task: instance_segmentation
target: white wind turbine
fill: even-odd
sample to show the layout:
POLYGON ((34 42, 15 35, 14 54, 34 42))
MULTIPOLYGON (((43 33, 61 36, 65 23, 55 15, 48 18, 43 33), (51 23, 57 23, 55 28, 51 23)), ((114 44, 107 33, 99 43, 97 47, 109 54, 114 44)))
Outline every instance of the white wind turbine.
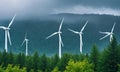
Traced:
POLYGON ((110 36, 110 43, 112 41, 113 37, 113 32, 116 24, 115 22, 112 28, 111 32, 99 32, 102 34, 107 34, 105 36, 99 39, 100 40, 101 40, 109 36, 110 36))
POLYGON ((67 29, 70 31, 74 33, 79 35, 80 39, 80 53, 82 53, 82 49, 83 45, 82 37, 83 31, 86 26, 88 22, 87 20, 84 26, 83 26, 80 32, 70 29, 67 29))
POLYGON ((1 26, 0 25, 0 29, 6 30, 5 31, 5 51, 8 52, 8 48, 7 41, 8 43, 7 39, 9 39, 10 46, 11 44, 12 46, 10 35, 9 31, 10 29, 11 24, 12 25, 14 20, 16 16, 15 14, 14 16, 8 26, 9 27, 1 26))
POLYGON ((26 44, 26 56, 28 56, 28 45, 29 39, 27 39, 27 32, 25 35, 25 38, 22 43, 21 45, 22 47, 25 42, 26 44))
POLYGON ((59 58, 61 58, 61 46, 64 46, 62 41, 61 34, 62 34, 61 30, 64 19, 65 18, 63 18, 59 27, 59 30, 58 31, 51 34, 50 36, 46 37, 46 39, 47 39, 55 35, 58 35, 59 37, 59 58))

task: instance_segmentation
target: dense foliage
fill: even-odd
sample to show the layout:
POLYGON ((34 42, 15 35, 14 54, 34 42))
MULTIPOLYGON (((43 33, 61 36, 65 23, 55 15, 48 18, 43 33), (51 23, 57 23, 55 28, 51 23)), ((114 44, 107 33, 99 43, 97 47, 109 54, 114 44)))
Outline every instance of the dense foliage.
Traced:
POLYGON ((93 45, 92 49, 91 50, 90 54, 69 54, 67 53, 63 54, 61 59, 60 60, 57 54, 51 57, 47 57, 44 53, 41 57, 36 51, 33 56, 24 56, 26 55, 21 53, 17 54, 13 54, 12 52, 7 53, 5 52, 0 52, 0 72, 120 72, 120 46, 117 42, 115 38, 113 38, 113 40, 103 51, 99 51, 96 45, 93 45))

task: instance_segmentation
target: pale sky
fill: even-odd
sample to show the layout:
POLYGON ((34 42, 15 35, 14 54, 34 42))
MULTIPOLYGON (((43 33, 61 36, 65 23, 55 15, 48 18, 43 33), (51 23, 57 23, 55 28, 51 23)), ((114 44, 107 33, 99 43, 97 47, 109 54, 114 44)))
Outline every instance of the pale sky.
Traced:
POLYGON ((58 13, 69 13, 86 14, 106 14, 120 16, 120 0, 0 0, 0 18, 8 18, 14 15, 15 13, 22 17, 34 16, 38 16, 39 17, 41 15, 51 14, 58 13))

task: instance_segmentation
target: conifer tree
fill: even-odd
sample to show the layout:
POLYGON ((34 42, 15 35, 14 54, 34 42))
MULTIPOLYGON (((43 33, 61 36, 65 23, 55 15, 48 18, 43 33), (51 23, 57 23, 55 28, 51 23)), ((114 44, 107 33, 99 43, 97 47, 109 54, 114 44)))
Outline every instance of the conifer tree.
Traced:
POLYGON ((27 70, 26 68, 27 72, 31 72, 29 71, 33 70, 33 65, 32 58, 34 57, 30 56, 27 56, 26 59, 26 66, 27 70))
POLYGON ((113 39, 111 43, 110 44, 110 45, 107 50, 105 50, 103 57, 102 63, 103 69, 100 70, 104 70, 101 72, 117 72, 118 70, 119 58, 118 60, 119 56, 119 52, 117 42, 115 37, 113 37, 113 39))
POLYGON ((14 64, 14 56, 12 52, 10 52, 9 55, 9 64, 14 64))
POLYGON ((99 52, 97 47, 95 46, 97 45, 93 45, 90 55, 90 59, 89 59, 91 64, 92 62, 94 65, 94 72, 98 72, 98 69, 99 65, 98 67, 99 63, 98 65, 99 61, 99 52))
POLYGON ((2 52, 0 52, 0 66, 2 63, 2 52))
POLYGON ((19 53, 16 58, 16 64, 20 66, 20 68, 25 66, 25 55, 21 53, 19 53))
POLYGON ((39 56, 38 52, 35 52, 33 58, 33 66, 34 72, 38 72, 39 64, 39 56))
POLYGON ((40 70, 43 70, 41 71, 46 72, 48 68, 47 58, 45 54, 44 53, 41 57, 40 62, 40 70))
POLYGON ((59 57, 56 53, 55 56, 51 58, 50 66, 49 66, 51 69, 52 71, 57 65, 58 67, 59 57))
POLYGON ((2 59, 1 60, 4 68, 5 67, 8 65, 8 52, 7 54, 5 50, 2 55, 2 59))
POLYGON ((62 71, 60 72, 63 72, 64 71, 67 64, 71 57, 72 56, 66 53, 64 54, 63 55, 61 59, 60 59, 58 67, 60 68, 58 69, 62 71))

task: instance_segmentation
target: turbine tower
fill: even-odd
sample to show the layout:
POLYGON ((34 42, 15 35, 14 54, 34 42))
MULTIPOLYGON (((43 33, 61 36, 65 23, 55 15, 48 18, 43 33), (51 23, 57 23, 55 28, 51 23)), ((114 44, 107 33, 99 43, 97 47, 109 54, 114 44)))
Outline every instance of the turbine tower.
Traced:
POLYGON ((45 38, 47 39, 55 35, 58 35, 59 37, 59 58, 61 58, 61 47, 63 47, 64 46, 62 40, 61 36, 62 32, 61 31, 62 25, 64 21, 64 18, 63 18, 59 27, 59 30, 58 31, 53 33, 47 37, 45 38))
POLYGON ((70 31, 74 33, 79 35, 80 39, 80 53, 82 53, 83 42, 82 39, 83 30, 84 30, 88 22, 87 20, 86 22, 80 31, 80 32, 70 29, 67 29, 70 31))
POLYGON ((26 56, 28 56, 28 45, 29 39, 27 39, 27 32, 25 35, 25 38, 22 43, 21 45, 22 47, 25 42, 26 44, 26 56))
POLYGON ((10 35, 9 30, 10 32, 10 28, 13 23, 14 20, 16 16, 15 14, 14 16, 8 26, 9 27, 1 26, 0 25, 0 29, 3 29, 5 32, 5 51, 8 52, 8 47, 7 42, 8 44, 8 38, 9 40, 10 45, 12 45, 10 35))
POLYGON ((100 40, 101 40, 109 36, 110 36, 110 43, 112 41, 113 37, 113 32, 116 24, 115 22, 112 28, 111 32, 102 32, 100 31, 101 34, 107 34, 105 36, 99 39, 100 40))

